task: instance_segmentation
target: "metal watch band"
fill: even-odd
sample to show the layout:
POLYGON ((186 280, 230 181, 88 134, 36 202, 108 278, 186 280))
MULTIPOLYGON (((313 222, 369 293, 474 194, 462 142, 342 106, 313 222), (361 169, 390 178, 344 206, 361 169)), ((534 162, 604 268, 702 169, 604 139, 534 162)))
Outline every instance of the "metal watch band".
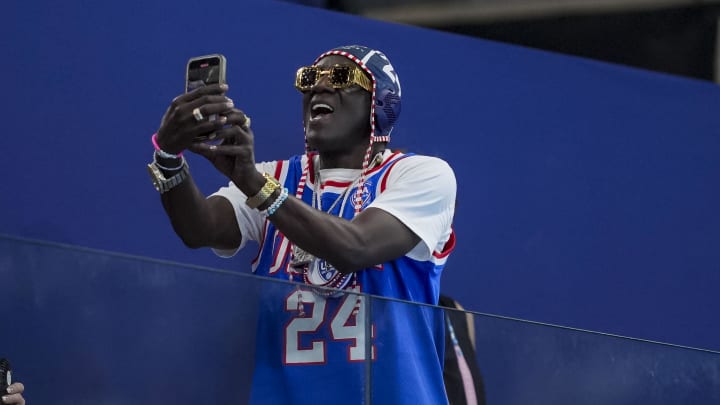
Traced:
POLYGON ((148 170, 153 184, 156 190, 162 194, 177 186, 187 179, 189 175, 189 167, 186 161, 183 158, 183 162, 181 170, 170 178, 166 179, 160 168, 155 161, 154 161, 148 165, 148 170))
POLYGON ((257 208, 265 202, 272 195, 275 190, 279 189, 281 185, 275 178, 264 172, 263 175, 267 181, 265 183, 258 193, 253 196, 247 198, 246 203, 250 208, 257 208))

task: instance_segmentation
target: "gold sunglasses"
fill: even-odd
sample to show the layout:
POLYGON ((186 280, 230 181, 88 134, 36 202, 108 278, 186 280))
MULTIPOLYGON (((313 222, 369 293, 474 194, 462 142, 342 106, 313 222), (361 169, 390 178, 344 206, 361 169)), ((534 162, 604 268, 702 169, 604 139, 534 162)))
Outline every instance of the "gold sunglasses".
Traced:
POLYGON ((328 75, 330 84, 334 89, 347 88, 355 84, 372 93, 372 82, 359 67, 347 65, 335 65, 325 70, 316 66, 307 66, 299 68, 296 74, 295 86, 299 91, 304 92, 309 91, 324 75, 328 75))

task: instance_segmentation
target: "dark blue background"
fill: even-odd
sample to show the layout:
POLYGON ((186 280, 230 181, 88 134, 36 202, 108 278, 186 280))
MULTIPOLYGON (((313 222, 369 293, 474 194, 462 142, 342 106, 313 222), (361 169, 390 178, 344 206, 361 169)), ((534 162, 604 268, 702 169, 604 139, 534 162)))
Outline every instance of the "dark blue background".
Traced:
MULTIPOLYGON (((244 272, 255 253, 253 246, 231 261, 215 258, 209 250, 188 250, 173 233, 145 170, 153 152, 149 139, 171 99, 183 91, 184 65, 191 56, 219 52, 228 56, 230 97, 253 118, 258 160, 280 159, 303 150, 300 98, 292 85, 296 68, 309 63, 321 52, 340 44, 359 43, 385 50, 399 74, 403 85, 403 112, 392 145, 444 158, 455 168, 458 181, 457 246, 443 278, 443 289, 469 309, 685 345, 720 349, 720 331, 715 320, 720 308, 720 227, 718 179, 720 172, 720 90, 716 85, 399 25, 393 25, 289 4, 258 0, 238 2, 133 0, 106 4, 92 1, 48 2, 8 2, 0 18, 0 74, 4 89, 0 104, 3 132, 0 142, 0 232, 244 272)), ((226 181, 200 157, 190 156, 190 167, 203 191, 210 193, 226 181)), ((97 294, 99 299, 118 300, 116 295, 97 294)))

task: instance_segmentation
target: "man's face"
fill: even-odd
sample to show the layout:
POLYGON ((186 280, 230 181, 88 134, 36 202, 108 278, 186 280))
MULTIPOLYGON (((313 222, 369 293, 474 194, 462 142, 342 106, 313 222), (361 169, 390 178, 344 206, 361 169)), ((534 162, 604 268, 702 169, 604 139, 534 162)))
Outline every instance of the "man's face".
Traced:
MULTIPOLYGON (((370 126, 369 119, 371 94, 356 84, 348 88, 336 89, 330 85, 327 75, 323 75, 316 85, 309 90, 303 93, 303 118, 307 140, 310 148, 323 152, 339 152, 348 151, 361 144, 366 144, 369 139, 370 126)), ((328 69, 334 65, 341 65, 356 66, 348 58, 337 55, 330 55, 320 60, 316 65, 323 69, 328 69)))

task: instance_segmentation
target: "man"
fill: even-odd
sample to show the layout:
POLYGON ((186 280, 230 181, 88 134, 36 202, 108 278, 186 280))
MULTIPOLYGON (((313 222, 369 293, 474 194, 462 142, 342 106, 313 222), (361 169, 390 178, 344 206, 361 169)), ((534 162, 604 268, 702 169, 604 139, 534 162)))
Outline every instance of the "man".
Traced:
POLYGON ((153 140, 157 151, 151 169, 165 209, 177 234, 190 247, 212 247, 220 256, 231 256, 250 239, 260 243, 260 252, 252 267, 255 274, 303 283, 307 288, 287 287, 289 292, 266 299, 259 319, 252 404, 313 403, 433 404, 447 403, 442 377, 443 335, 443 312, 437 308, 373 301, 371 306, 362 296, 337 294, 327 287, 437 305, 440 275, 454 242, 451 228, 457 187, 452 169, 440 159, 391 151, 386 147, 400 111, 401 85, 392 65, 382 52, 356 45, 336 48, 319 56, 313 65, 298 69, 295 85, 302 95, 306 153, 284 160, 256 164, 249 118, 226 97, 227 85, 207 86, 175 98, 153 140), (186 149, 202 155, 231 181, 208 199, 198 190, 180 153, 186 149), (366 340, 366 315, 372 310, 372 335, 366 340), (216 143, 194 142, 195 137, 213 138, 216 143), (365 368, 364 360, 372 358, 371 367, 365 368), (366 352, 366 344, 372 344, 371 354, 366 352))

